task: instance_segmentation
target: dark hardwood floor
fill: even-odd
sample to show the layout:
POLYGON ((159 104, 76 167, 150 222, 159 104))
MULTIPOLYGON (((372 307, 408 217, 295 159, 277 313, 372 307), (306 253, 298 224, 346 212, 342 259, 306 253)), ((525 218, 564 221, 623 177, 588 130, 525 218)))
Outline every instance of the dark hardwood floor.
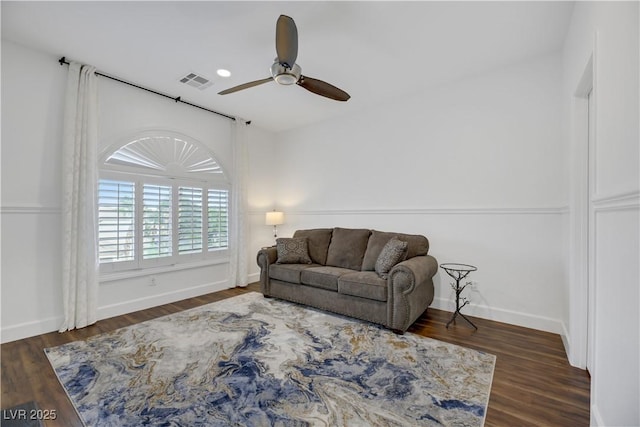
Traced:
MULTIPOLYGON (((561 339, 558 335, 472 317, 479 330, 475 331, 460 319, 448 329, 444 326, 452 313, 431 309, 410 328, 410 332, 494 354, 497 358, 485 426, 589 426, 590 379, 586 371, 571 367, 568 362, 561 339)), ((82 425, 46 358, 43 349, 110 331, 119 328, 251 291, 260 291, 257 283, 245 288, 235 288, 100 321, 94 326, 62 334, 55 332, 1 345, 2 409, 35 400, 43 411, 55 411, 56 419, 45 421, 46 426, 76 427, 82 425)))

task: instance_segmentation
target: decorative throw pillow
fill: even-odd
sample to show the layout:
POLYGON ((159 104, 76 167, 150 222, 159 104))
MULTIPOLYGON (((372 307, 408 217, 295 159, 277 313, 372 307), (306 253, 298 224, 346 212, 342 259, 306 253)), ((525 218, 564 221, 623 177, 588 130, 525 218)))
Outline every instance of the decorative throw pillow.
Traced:
POLYGON ((306 237, 301 238, 280 238, 276 239, 277 259, 276 263, 281 264, 311 264, 312 262, 309 255, 308 248, 308 242, 306 237))
POLYGON ((392 237, 383 248, 375 264, 375 271, 381 278, 386 279, 390 270, 397 264, 405 259, 407 255, 408 243, 400 240, 396 237, 392 237))

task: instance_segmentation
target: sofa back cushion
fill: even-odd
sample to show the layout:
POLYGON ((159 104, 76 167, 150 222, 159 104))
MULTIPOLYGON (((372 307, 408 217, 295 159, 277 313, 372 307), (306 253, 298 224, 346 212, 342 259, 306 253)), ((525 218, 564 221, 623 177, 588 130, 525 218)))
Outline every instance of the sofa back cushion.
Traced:
POLYGON ((363 260, 362 265, 362 271, 374 271, 376 262, 382 250, 386 244, 391 238, 396 237, 400 240, 408 242, 407 255, 406 260, 421 255, 427 255, 429 248, 429 241, 425 236, 419 235, 413 235, 400 233, 384 232, 372 230, 363 260))
POLYGON ((308 251, 312 261, 317 264, 326 265, 328 250, 332 235, 333 229, 329 228, 323 229, 296 230, 293 237, 299 238, 300 237, 306 237, 308 244, 308 251))
POLYGON ((334 228, 331 239, 327 255, 326 265, 356 270, 361 270, 363 260, 371 231, 367 229, 356 229, 334 228))

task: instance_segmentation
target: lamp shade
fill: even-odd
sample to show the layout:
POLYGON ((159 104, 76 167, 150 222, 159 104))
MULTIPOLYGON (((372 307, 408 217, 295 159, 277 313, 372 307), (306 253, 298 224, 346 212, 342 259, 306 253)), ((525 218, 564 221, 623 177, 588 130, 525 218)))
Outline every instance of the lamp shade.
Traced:
POLYGON ((265 225, 280 225, 284 223, 284 216, 283 212, 275 211, 270 211, 272 212, 267 212, 265 218, 265 225))

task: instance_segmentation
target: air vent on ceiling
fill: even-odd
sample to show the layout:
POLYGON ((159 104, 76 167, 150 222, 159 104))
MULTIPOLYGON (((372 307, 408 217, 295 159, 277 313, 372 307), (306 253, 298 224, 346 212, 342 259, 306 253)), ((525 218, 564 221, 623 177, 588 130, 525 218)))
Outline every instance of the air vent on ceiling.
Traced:
POLYGON ((189 73, 179 81, 181 82, 201 90, 203 90, 213 85, 213 83, 210 79, 198 74, 193 73, 189 73))

